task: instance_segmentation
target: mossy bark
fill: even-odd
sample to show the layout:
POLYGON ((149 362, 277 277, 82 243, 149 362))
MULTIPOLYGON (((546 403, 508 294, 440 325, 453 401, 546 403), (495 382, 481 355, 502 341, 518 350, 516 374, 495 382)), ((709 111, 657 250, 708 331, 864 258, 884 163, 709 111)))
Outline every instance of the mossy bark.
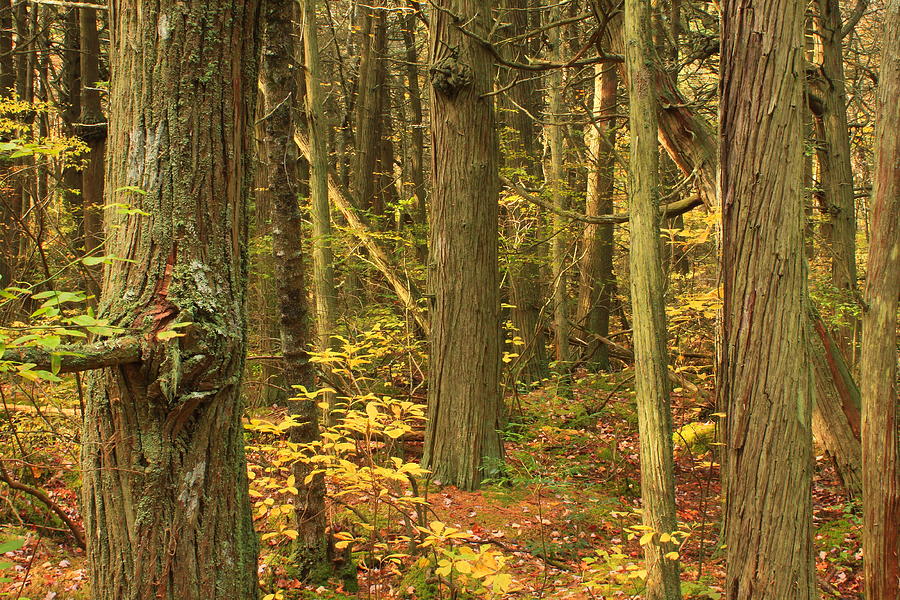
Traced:
POLYGON ((660 539, 663 534, 671 535, 677 528, 673 463, 672 423, 669 390, 664 278, 659 231, 659 161, 657 112, 653 65, 657 58, 652 42, 649 0, 625 0, 625 51, 629 96, 629 130, 631 145, 629 178, 630 244, 629 255, 635 362, 635 383, 640 436, 641 488, 643 524, 655 533, 654 539, 644 546, 647 575, 646 599, 651 600, 681 600, 679 562, 667 556, 677 548, 672 542, 663 543, 660 539))
POLYGON ((239 389, 246 351, 247 200, 258 55, 259 4, 255 1, 187 3, 165 0, 151 4, 129 0, 111 2, 111 84, 107 204, 127 204, 150 215, 107 210, 108 252, 124 259, 106 267, 99 312, 118 326, 145 330, 140 362, 93 372, 89 379, 82 442, 83 506, 93 598, 100 600, 142 600, 156 598, 175 600, 255 599, 257 543, 250 514, 239 389), (184 337, 159 339, 174 323, 191 323, 176 330, 184 337))

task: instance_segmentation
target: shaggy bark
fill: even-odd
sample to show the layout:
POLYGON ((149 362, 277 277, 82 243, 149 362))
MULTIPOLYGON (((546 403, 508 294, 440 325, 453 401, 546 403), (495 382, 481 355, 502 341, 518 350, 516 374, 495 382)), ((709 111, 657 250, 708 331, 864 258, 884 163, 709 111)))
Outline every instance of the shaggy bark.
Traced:
POLYGON ((863 496, 864 516, 863 547, 865 555, 866 598, 872 600, 898 600, 900 594, 900 441, 898 430, 897 345, 897 314, 900 283, 900 147, 897 133, 900 128, 900 112, 897 105, 900 87, 900 0, 890 0, 885 6, 883 51, 877 99, 875 150, 875 173, 872 197, 871 236, 865 294, 867 310, 863 318, 863 342, 861 358, 863 416, 862 421, 863 496))
POLYGON ((497 146, 492 97, 493 66, 489 50, 459 30, 462 25, 484 36, 489 28, 491 3, 472 0, 438 0, 431 15, 432 165, 431 260, 429 278, 433 300, 428 415, 423 462, 439 480, 466 489, 476 488, 502 457, 502 448, 497 430, 500 413, 499 375, 500 341, 497 220, 499 187, 497 146))
POLYGON ((725 536, 727 547, 726 595, 732 600, 813 600, 817 595, 813 557, 811 482, 812 472, 811 413, 812 379, 804 353, 808 334, 805 308, 806 272, 803 245, 802 137, 796 134, 802 130, 804 5, 788 1, 765 2, 730 0, 723 5, 721 68, 720 176, 723 214, 723 277, 724 289, 720 390, 727 413, 726 432, 725 536))
POLYGON ((92 595, 99 600, 182 600, 251 599, 257 597, 257 543, 251 520, 239 391, 246 349, 246 203, 250 180, 251 132, 257 85, 259 4, 254 0, 238 3, 215 0, 197 4, 165 0, 150 5, 132 0, 113 0, 109 8, 112 25, 108 202, 132 205, 150 216, 107 211, 108 252, 129 261, 118 261, 106 268, 99 313, 119 326, 147 331, 140 362, 92 372, 88 382, 82 441, 83 507, 92 595), (183 337, 159 339, 176 322, 183 337), (129 192, 130 185, 147 193, 129 192))

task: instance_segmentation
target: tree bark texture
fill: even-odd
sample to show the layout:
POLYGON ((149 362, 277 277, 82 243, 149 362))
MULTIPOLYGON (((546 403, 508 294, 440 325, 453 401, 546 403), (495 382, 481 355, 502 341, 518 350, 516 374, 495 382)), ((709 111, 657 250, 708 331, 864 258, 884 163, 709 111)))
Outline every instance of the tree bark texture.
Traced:
POLYGON ((491 2, 468 0, 439 0, 431 14, 430 67, 432 95, 432 190, 429 280, 433 299, 428 414, 423 462, 439 480, 466 489, 475 488, 503 456, 497 428, 500 411, 499 379, 500 343, 497 218, 499 189, 498 155, 492 99, 493 65, 488 49, 458 30, 462 25, 484 35, 489 29, 491 2))
POLYGON ((150 4, 129 0, 113 0, 110 5, 112 82, 107 193, 108 203, 124 203, 148 213, 149 217, 107 210, 108 252, 134 262, 117 261, 106 267, 99 313, 117 325, 145 330, 141 361, 91 373, 82 440, 83 508, 93 597, 99 600, 172 600, 255 599, 257 595, 257 542, 251 519, 241 417, 240 385, 246 349, 247 197, 250 182, 251 130, 256 98, 260 5, 254 0, 238 3, 214 0, 196 4, 165 0, 150 4), (183 337, 160 339, 159 335, 178 323, 183 337), (130 186, 144 190, 144 194, 122 189, 130 186))
POLYGON ((898 600, 900 596, 900 455, 898 427, 897 344, 897 314, 900 283, 900 148, 897 132, 900 128, 900 108, 897 103, 900 92, 900 0, 891 0, 885 5, 883 49, 876 108, 875 173, 871 204, 871 233, 865 299, 868 307, 863 319, 863 342, 860 365, 863 412, 862 424, 863 495, 864 517, 863 543, 867 600, 898 600))
MULTIPOLYGON (((587 224, 582 235, 583 255, 581 259, 578 301, 576 320, 588 334, 588 346, 586 353, 591 363, 601 370, 609 369, 608 347, 593 336, 608 337, 612 294, 615 284, 613 272, 613 225, 587 224)), ((618 74, 616 65, 608 64, 595 66, 595 87, 593 103, 593 122, 588 124, 585 136, 588 150, 588 168, 586 198, 586 214, 590 216, 613 213, 615 124, 614 120, 617 102, 618 74)))
POLYGON ((629 173, 630 247, 629 255, 635 362, 635 383, 640 439, 642 516, 644 525, 656 532, 653 541, 643 546, 648 576, 645 597, 649 600, 681 600, 679 563, 664 556, 677 548, 672 542, 662 543, 657 537, 677 530, 671 413, 668 376, 667 336, 665 319, 664 278, 659 231, 659 155, 657 135, 658 128, 653 63, 657 61, 651 36, 650 0, 625 0, 625 55, 629 86, 629 129, 631 144, 631 156, 629 173))
MULTIPOLYGON (((298 202, 298 151, 293 141, 295 105, 299 102, 296 69, 292 59, 298 54, 294 15, 301 10, 296 0, 267 0, 265 7, 265 33, 262 51, 261 79, 267 118, 264 122, 268 189, 273 205, 273 235, 274 273, 278 299, 279 323, 285 382, 289 389, 288 396, 295 396, 291 386, 304 386, 312 390, 315 377, 313 366, 309 361, 308 348, 312 339, 306 281, 306 266, 303 253, 303 224, 298 202)), ((321 579, 328 571, 328 545, 325 533, 324 485, 320 476, 307 484, 305 480, 311 469, 304 463, 296 462, 293 469, 298 491, 294 498, 297 538, 295 542, 294 564, 301 579, 321 579)), ((319 413, 317 405, 304 398, 291 398, 288 408, 301 424, 291 429, 290 438, 293 443, 308 443, 319 439, 319 413)), ((310 0, 302 4, 305 18, 307 9, 312 15, 312 27, 315 32, 315 2, 310 0)), ((307 112, 307 122, 311 123, 313 116, 307 112)))
MULTIPOLYGON (((813 115, 821 132, 820 149, 818 153, 826 214, 829 221, 832 274, 832 284, 842 292, 841 300, 846 303, 856 302, 853 293, 856 289, 856 225, 854 187, 850 148, 850 131, 848 126, 846 89, 843 65, 842 36, 842 23, 839 0, 817 0, 817 27, 821 48, 821 65, 818 75, 812 82, 812 88, 821 100, 822 113, 813 115)), ((855 318, 849 318, 850 322, 835 330, 835 337, 847 361, 854 362, 854 332, 858 325, 855 318)))
POLYGON ((803 248, 803 135, 802 107, 804 82, 803 30, 804 5, 788 1, 728 0, 723 6, 720 129, 720 179, 723 214, 723 324, 720 389, 726 410, 726 484, 725 535, 727 547, 726 596, 732 600, 810 600, 817 597, 812 548, 812 511, 811 376, 804 352, 806 341, 806 272, 803 248))

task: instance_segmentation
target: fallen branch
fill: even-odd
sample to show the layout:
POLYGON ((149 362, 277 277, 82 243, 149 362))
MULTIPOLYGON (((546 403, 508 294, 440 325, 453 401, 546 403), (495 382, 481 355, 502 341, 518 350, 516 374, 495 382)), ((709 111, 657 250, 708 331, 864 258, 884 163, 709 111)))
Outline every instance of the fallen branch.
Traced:
MULTIPOLYGON (((422 294, 410 279, 401 275, 402 271, 392 260, 388 251, 378 242, 370 225, 358 212, 349 198, 337 183, 332 173, 328 173, 328 194, 331 201, 346 219, 351 232, 365 247, 373 264, 378 269, 391 285, 403 305, 411 314, 426 336, 430 330, 430 325, 425 312, 419 304, 422 294)), ((295 143, 304 157, 309 161, 311 150, 309 140, 303 132, 295 130, 293 137, 295 143)))

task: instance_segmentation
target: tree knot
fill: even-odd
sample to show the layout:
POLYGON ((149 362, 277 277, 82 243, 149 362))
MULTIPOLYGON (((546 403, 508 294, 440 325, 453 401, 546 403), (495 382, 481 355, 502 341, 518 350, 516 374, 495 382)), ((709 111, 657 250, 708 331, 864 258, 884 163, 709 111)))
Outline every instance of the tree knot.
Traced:
POLYGON ((436 62, 430 67, 430 76, 433 87, 444 95, 452 98, 464 87, 472 84, 472 71, 469 66, 459 61, 458 51, 452 51, 451 54, 436 62))

